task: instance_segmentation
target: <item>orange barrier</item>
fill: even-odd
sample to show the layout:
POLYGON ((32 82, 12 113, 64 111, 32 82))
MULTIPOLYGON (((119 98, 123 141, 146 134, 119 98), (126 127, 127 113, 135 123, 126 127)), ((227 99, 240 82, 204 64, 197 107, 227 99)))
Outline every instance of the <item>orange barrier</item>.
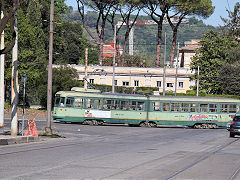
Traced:
POLYGON ((27 124, 27 129, 24 135, 25 136, 34 136, 38 137, 38 134, 36 124, 34 119, 29 119, 28 121, 27 119, 28 126, 27 124))

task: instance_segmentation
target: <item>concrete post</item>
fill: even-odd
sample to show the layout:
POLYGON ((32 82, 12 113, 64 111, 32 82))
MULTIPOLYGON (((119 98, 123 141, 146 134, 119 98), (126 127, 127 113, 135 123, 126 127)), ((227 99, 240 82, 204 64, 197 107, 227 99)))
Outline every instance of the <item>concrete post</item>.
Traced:
POLYGON ((166 35, 166 31, 165 33, 165 37, 164 52, 164 60, 163 67, 164 65, 163 70, 163 96, 165 96, 165 89, 166 85, 165 87, 166 81, 166 40, 167 36, 166 35))
MULTIPOLYGON (((5 93, 4 86, 4 64, 5 56, 3 53, 0 58, 0 128, 4 127, 4 91, 5 93)), ((5 45, 4 47, 4 30, 1 35, 1 46, 0 48, 3 49, 4 49, 5 45)), ((1 20, 3 17, 3 12, 1 12, 1 20)))
POLYGON ((116 49, 116 34, 117 28, 116 30, 117 26, 116 24, 114 27, 114 47, 113 62, 113 69, 112 84, 112 93, 115 93, 115 66, 116 62, 115 64, 116 49))
POLYGON ((13 51, 12 58, 12 78, 11 82, 12 86, 11 90, 11 94, 12 100, 11 98, 12 104, 11 121, 11 136, 17 136, 18 128, 18 124, 17 109, 19 93, 18 76, 18 72, 17 68, 18 62, 18 35, 17 18, 17 12, 15 12, 14 19, 15 19, 14 28, 16 33, 16 37, 15 44, 12 50, 13 51))
POLYGON ((50 21, 49 44, 49 57, 48 74, 48 80, 47 103, 47 126, 45 128, 46 133, 48 134, 52 134, 51 123, 51 117, 52 99, 52 65, 53 47, 53 30, 54 12, 54 0, 51 0, 50 15, 50 21))
POLYGON ((84 89, 87 90, 87 73, 88 59, 88 48, 86 48, 85 51, 85 75, 84 79, 85 77, 84 82, 84 89))

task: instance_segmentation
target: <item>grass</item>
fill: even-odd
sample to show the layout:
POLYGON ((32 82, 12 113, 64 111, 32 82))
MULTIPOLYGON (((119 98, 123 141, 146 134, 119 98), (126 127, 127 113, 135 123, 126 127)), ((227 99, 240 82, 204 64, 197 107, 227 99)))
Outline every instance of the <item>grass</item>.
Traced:
POLYGON ((42 131, 39 135, 40 137, 53 138, 66 138, 66 137, 60 134, 55 131, 52 131, 52 133, 46 133, 45 129, 44 131, 43 129, 42 131))

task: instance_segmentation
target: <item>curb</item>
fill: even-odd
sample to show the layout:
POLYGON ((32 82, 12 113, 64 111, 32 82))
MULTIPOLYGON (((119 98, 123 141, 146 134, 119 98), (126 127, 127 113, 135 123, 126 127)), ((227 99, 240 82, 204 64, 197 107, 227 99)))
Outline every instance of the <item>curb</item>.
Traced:
POLYGON ((31 136, 26 136, 12 137, 8 136, 10 137, 0 137, 0 146, 3 145, 21 144, 22 143, 37 142, 39 141, 39 137, 31 136))

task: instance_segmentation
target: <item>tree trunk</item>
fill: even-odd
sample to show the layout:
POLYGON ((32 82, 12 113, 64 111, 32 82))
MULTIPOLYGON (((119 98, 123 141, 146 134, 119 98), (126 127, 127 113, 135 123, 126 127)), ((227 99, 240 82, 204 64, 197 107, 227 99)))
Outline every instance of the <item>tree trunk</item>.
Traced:
POLYGON ((121 60, 121 65, 122 67, 125 66, 125 60, 126 48, 128 40, 130 30, 128 29, 125 35, 124 45, 123 48, 123 52, 121 60))
POLYGON ((177 28, 174 28, 173 33, 172 46, 170 56, 170 67, 173 68, 174 62, 175 51, 176 47, 177 35, 177 28))
POLYGON ((156 67, 160 67, 160 63, 161 53, 161 49, 162 35, 162 25, 160 22, 158 25, 158 35, 157 39, 158 37, 158 42, 156 52, 156 59, 155 63, 156 67))
POLYGON ((103 39, 100 39, 99 50, 98 58, 99 62, 99 65, 102 66, 103 58, 103 39))

